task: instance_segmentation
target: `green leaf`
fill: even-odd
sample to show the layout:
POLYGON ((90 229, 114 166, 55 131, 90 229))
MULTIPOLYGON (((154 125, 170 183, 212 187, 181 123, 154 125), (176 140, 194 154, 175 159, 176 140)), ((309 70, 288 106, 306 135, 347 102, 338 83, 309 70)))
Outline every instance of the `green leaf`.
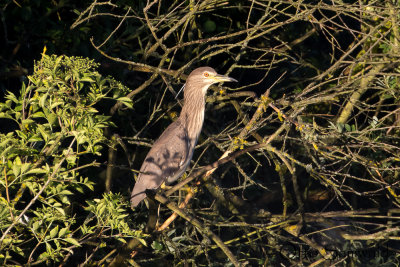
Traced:
POLYGON ((78 81, 83 82, 89 82, 93 83, 96 82, 92 79, 88 77, 84 77, 82 78, 78 81))
POLYGON ((97 208, 98 214, 101 215, 103 214, 106 209, 106 206, 102 203, 101 202, 97 208))
POLYGON ((64 228, 63 228, 59 231, 58 236, 58 237, 62 238, 60 237, 64 237, 68 230, 68 228, 66 227, 64 228))
POLYGON ((57 234, 59 230, 58 224, 57 226, 50 231, 50 237, 51 239, 55 237, 57 234))
POLYGON ((117 99, 117 100, 121 102, 125 105, 130 108, 133 108, 132 101, 130 98, 126 97, 121 97, 117 99))
POLYGON ((70 238, 65 238, 64 241, 65 241, 72 244, 77 246, 80 247, 80 245, 78 241, 76 239, 72 238, 68 237, 70 238))
POLYGON ((145 239, 136 237, 137 240, 142 244, 147 247, 147 243, 145 239))
POLYGON ((17 98, 14 93, 13 93, 9 91, 8 92, 8 96, 7 94, 6 99, 8 99, 15 103, 18 103, 19 102, 17 98))
POLYGON ((48 93, 43 94, 40 98, 39 103, 39 104, 42 108, 47 109, 47 107, 45 105, 46 100, 48 96, 48 93))
POLYGON ((125 239, 123 238, 118 237, 117 240, 118 240, 123 243, 125 243, 123 244, 127 243, 125 239))
POLYGON ((31 164, 29 163, 23 163, 21 167, 21 174, 25 174, 27 170, 31 167, 31 164))
POLYGON ((58 120, 58 116, 56 114, 52 113, 51 113, 47 115, 47 119, 50 125, 55 125, 58 120))
POLYGON ((15 164, 12 166, 12 170, 15 177, 18 177, 20 173, 20 167, 22 166, 15 164))
POLYGON ((161 250, 163 249, 163 245, 160 243, 156 241, 153 241, 152 245, 150 246, 154 249, 157 250, 161 250))
POLYGON ((17 130, 15 131, 20 138, 24 140, 27 140, 27 135, 23 132, 19 130, 17 130))
POLYGON ((32 169, 25 173, 28 174, 42 174, 47 173, 47 171, 43 169, 39 168, 36 168, 32 169))
POLYGON ((25 119, 24 121, 23 119, 21 123, 24 125, 28 125, 36 122, 31 119, 25 119))
POLYGON ((14 246, 13 248, 14 252, 15 252, 20 255, 20 256, 25 257, 25 253, 23 251, 20 247, 14 246))
POLYGON ((54 109, 56 107, 60 105, 63 105, 65 103, 63 102, 60 101, 52 103, 52 106, 51 104, 50 109, 54 109))
POLYGON ((48 142, 49 138, 47 132, 46 134, 46 130, 45 130, 43 125, 38 124, 37 127, 37 128, 42 136, 44 141, 47 142, 48 142))
POLYGON ((41 224, 39 221, 37 221, 33 223, 32 228, 32 229, 35 233, 41 224))
POLYGON ((44 260, 49 258, 49 253, 45 252, 41 253, 43 254, 40 254, 38 258, 39 260, 44 259, 44 260))
POLYGON ((46 249, 47 253, 52 254, 52 250, 53 250, 51 246, 48 242, 44 243, 46 244, 46 249))
POLYGON ((337 129, 339 133, 343 133, 344 125, 345 124, 339 123, 337 125, 337 129))
POLYGON ((35 134, 30 137, 29 138, 27 141, 30 142, 38 142, 43 141, 42 137, 37 134, 35 134))
POLYGON ((13 117, 7 113, 1 112, 0 113, 0 118, 7 119, 13 119, 13 117))
POLYGON ((128 216, 128 214, 121 214, 123 215, 119 215, 118 214, 117 219, 122 219, 128 216))
POLYGON ((63 190, 58 194, 67 195, 73 195, 73 193, 71 191, 67 190, 63 190))
POLYGON ((39 111, 40 112, 37 112, 31 115, 32 118, 45 118, 45 114, 43 112, 39 111))

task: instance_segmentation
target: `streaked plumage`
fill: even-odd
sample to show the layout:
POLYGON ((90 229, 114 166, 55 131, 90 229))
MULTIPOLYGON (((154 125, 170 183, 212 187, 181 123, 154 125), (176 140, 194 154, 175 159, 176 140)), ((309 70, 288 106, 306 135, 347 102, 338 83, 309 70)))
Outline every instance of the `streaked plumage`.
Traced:
POLYGON ((137 206, 146 196, 145 189, 156 189, 160 187, 163 182, 170 183, 174 182, 184 173, 188 166, 193 155, 194 149, 201 131, 204 119, 205 97, 208 87, 214 83, 226 81, 236 81, 235 79, 217 74, 213 68, 207 67, 201 67, 192 71, 187 80, 184 91, 184 105, 178 119, 167 127, 167 128, 155 142, 146 157, 142 165, 134 188, 131 194, 131 204, 132 208, 137 206))

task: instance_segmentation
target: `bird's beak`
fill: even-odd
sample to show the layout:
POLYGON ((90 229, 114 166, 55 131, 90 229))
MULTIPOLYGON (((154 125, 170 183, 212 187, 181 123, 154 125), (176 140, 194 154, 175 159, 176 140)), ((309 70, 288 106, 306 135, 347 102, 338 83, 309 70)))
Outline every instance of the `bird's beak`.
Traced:
POLYGON ((216 82, 226 82, 224 81, 231 82, 239 82, 236 79, 226 76, 218 74, 211 76, 210 78, 214 80, 216 82))

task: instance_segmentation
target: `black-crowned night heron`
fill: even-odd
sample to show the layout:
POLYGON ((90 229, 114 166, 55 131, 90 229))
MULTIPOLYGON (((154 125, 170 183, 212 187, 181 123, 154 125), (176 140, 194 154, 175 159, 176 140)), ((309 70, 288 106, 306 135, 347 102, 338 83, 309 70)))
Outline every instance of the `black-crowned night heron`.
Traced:
POLYGON ((167 127, 167 128, 155 142, 146 157, 142 165, 135 185, 131 194, 131 204, 132 208, 137 206, 146 196, 145 190, 150 189, 157 189, 164 183, 169 184, 177 180, 186 170, 191 160, 194 150, 196 144, 201 131, 204 119, 205 101, 205 96, 208 88, 215 83, 227 81, 237 81, 227 76, 219 75, 212 67, 200 67, 191 72, 187 79, 184 89, 184 104, 179 118, 167 127))

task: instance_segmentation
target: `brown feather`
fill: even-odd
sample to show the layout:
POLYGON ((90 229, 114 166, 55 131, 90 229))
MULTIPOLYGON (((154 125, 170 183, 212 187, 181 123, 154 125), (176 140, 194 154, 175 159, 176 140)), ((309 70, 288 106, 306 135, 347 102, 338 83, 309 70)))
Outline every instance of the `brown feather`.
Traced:
POLYGON ((189 148, 188 135, 186 130, 178 119, 170 125, 153 145, 146 157, 143 163, 137 180, 134 188, 131 194, 131 205, 135 207, 146 197, 145 190, 148 189, 156 189, 160 187, 163 182, 172 182, 180 177, 185 170, 190 161, 189 154, 189 148))
POLYGON ((160 187, 163 182, 170 183, 175 181, 184 173, 190 162, 199 136, 202 128, 204 118, 205 100, 206 91, 211 84, 224 81, 237 81, 227 76, 218 75, 215 70, 209 67, 202 67, 194 70, 188 77, 184 91, 184 104, 179 118, 168 127, 154 144, 145 159, 143 163, 134 188, 131 194, 131 204, 132 208, 137 206, 146 196, 145 189, 156 189, 160 187))

